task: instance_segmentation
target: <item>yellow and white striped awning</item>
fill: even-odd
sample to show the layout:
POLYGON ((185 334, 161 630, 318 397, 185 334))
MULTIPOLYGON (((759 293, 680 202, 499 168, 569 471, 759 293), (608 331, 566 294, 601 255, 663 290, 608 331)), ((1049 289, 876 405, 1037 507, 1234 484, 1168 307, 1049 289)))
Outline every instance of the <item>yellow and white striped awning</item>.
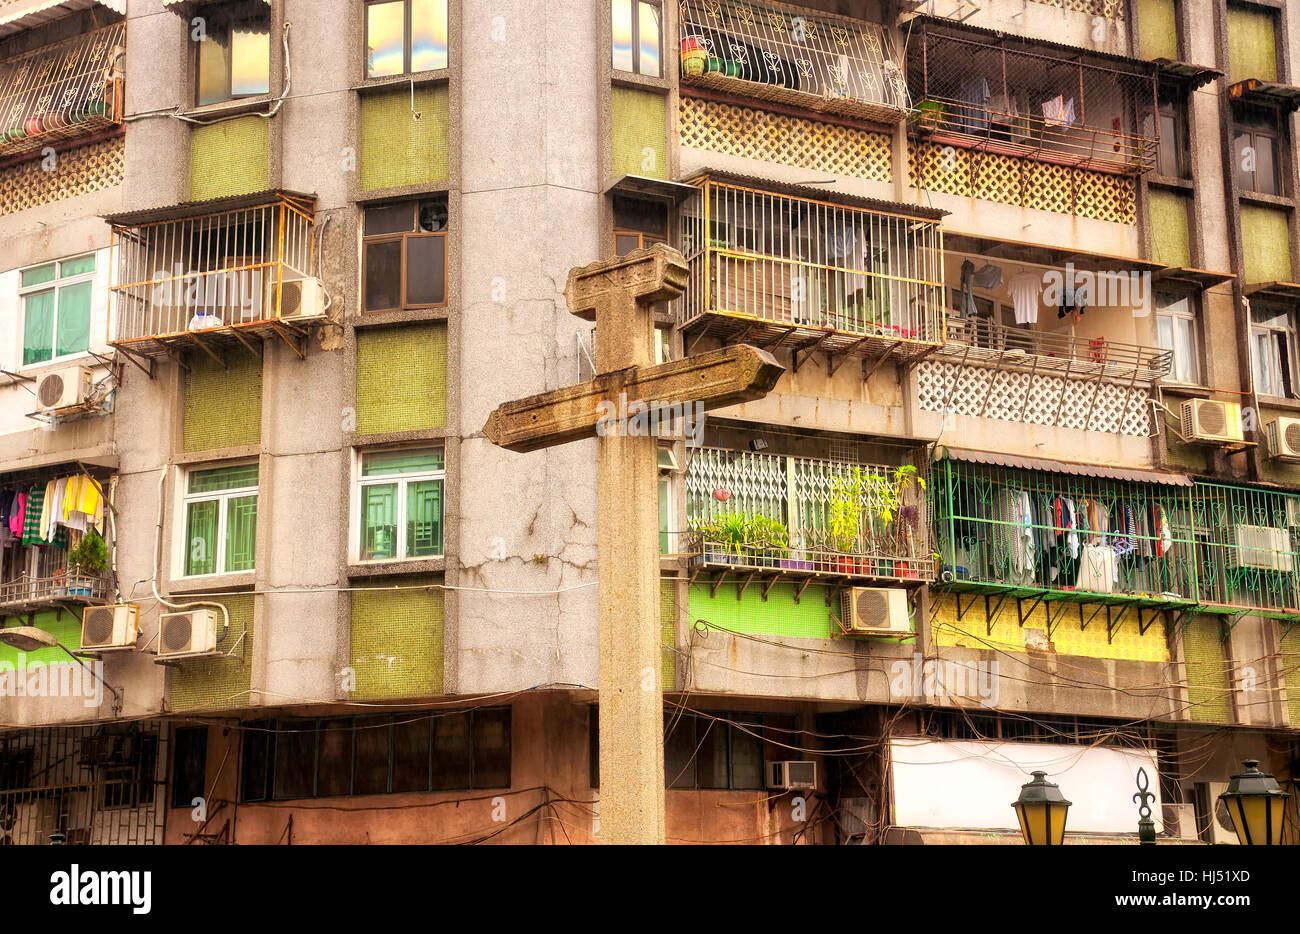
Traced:
POLYGON ((94 6, 103 6, 119 14, 125 14, 126 0, 16 0, 0 7, 0 40, 24 30, 40 26, 94 6))

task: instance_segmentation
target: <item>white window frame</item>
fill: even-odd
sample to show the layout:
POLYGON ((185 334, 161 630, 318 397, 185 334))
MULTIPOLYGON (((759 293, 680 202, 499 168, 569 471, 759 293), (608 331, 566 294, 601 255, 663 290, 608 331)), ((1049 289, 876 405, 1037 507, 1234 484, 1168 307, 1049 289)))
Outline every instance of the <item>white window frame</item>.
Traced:
POLYGON ((99 251, 93 250, 88 252, 30 265, 18 269, 18 304, 17 361, 19 371, 34 370, 89 357, 91 348, 95 345, 94 333, 96 294, 95 284, 100 268, 99 251), (89 329, 86 350, 60 356, 54 353, 57 348, 59 317, 59 291, 63 288, 89 282, 91 289, 88 325, 89 329), (51 359, 29 363, 24 363, 27 308, 26 303, 28 297, 53 290, 55 296, 51 359), (21 286, 23 273, 51 265, 55 266, 56 277, 50 281, 26 287, 21 286), (59 275, 63 263, 74 262, 88 257, 94 258, 94 267, 90 272, 64 278, 59 275))
POLYGON ((259 518, 261 470, 259 461, 239 461, 228 463, 211 463, 178 468, 176 478, 178 491, 176 511, 176 527, 180 532, 173 547, 174 579, 194 580, 239 574, 252 574, 256 569, 256 529, 254 545, 254 565, 250 568, 233 571, 226 570, 226 532, 228 517, 228 500, 252 495, 258 497, 259 518), (215 570, 208 574, 185 574, 191 538, 188 522, 188 508, 191 504, 206 501, 219 501, 216 540, 215 570), (246 466, 250 464, 259 466, 258 485, 199 493, 188 493, 188 482, 192 474, 218 468, 246 466))
POLYGON ((1291 383, 1293 393, 1297 392, 1297 335, 1294 310, 1278 307, 1279 311, 1285 314, 1286 326, 1282 328, 1255 323, 1253 307, 1250 323, 1250 342, 1252 362, 1252 379, 1259 383, 1257 378, 1261 373, 1261 367, 1267 366, 1267 372, 1277 385, 1268 388, 1278 390, 1265 392, 1259 384, 1254 387, 1257 394, 1279 398, 1285 397, 1286 383, 1291 383), (1277 349, 1277 335, 1284 335, 1287 348, 1288 366, 1284 368, 1277 349), (1259 337, 1267 335, 1268 358, 1261 361, 1259 354, 1259 337))
MULTIPOLYGON (((1190 294, 1159 293, 1156 302, 1156 342, 1157 346, 1172 353, 1174 364, 1168 381, 1185 385, 1201 385, 1201 340, 1200 317, 1195 296, 1190 294), (1176 319, 1189 322, 1190 330, 1190 360, 1182 360, 1175 347, 1165 347, 1161 341, 1160 330, 1162 318, 1176 319), (1171 301, 1175 304, 1185 302, 1187 310, 1177 310, 1171 306, 1160 307, 1161 300, 1171 301), (1180 377, 1177 373, 1180 363, 1191 371, 1190 377, 1180 377)), ((1169 344, 1177 344, 1171 338, 1169 344)), ((1174 336, 1171 325, 1170 337, 1174 336)))
POLYGON ((446 445, 442 443, 422 443, 395 448, 386 447, 354 449, 349 535, 349 556, 352 563, 360 565, 380 565, 400 562, 433 560, 445 557, 446 549, 447 459, 446 445), (406 537, 407 499, 405 489, 407 483, 442 480, 442 515, 441 520, 443 539, 440 550, 437 555, 406 556, 406 537), (398 484, 396 526, 399 532, 396 538, 396 554, 390 558, 362 558, 361 538, 364 521, 362 513, 362 493, 365 486, 398 484), (443 467, 438 470, 401 474, 381 474, 365 478, 361 472, 366 455, 420 451, 441 451, 443 467))

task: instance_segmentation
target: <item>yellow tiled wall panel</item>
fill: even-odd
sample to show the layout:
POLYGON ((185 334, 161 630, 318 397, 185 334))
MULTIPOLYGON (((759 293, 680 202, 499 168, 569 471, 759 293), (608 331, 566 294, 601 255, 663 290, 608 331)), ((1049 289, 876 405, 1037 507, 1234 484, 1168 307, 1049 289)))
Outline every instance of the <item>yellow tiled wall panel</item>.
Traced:
POLYGON ((171 668, 168 696, 170 710, 216 710, 246 707, 250 705, 251 676, 254 654, 254 598, 252 594, 221 597, 220 602, 225 605, 229 614, 230 630, 223 638, 221 633, 222 619, 218 613, 218 651, 232 652, 231 656, 188 661, 171 668))
POLYGON ((447 340, 445 324, 423 324, 358 331, 357 337, 357 394, 356 431, 362 435, 438 428, 446 425, 447 340))
POLYGON ((444 670, 444 598, 440 588, 391 590, 355 590, 352 595, 351 640, 351 664, 355 674, 355 688, 351 695, 358 699, 432 696, 442 693, 444 670))
POLYGON ((269 188, 270 157, 270 120, 259 116, 247 116, 241 118, 192 128, 191 133, 191 159, 190 200, 198 201, 263 191, 269 188))
POLYGON ((662 94, 615 86, 611 94, 611 123, 613 176, 618 177, 627 174, 660 178, 667 178, 668 161, 667 156, 666 101, 662 94))
POLYGON ((1190 707, 1188 711, 1189 718, 1196 721, 1225 722, 1232 720, 1232 711, 1227 652, 1222 636, 1221 625, 1217 617, 1202 616, 1190 621, 1183 634, 1183 649, 1190 707))
POLYGON ((242 350, 226 354, 224 367, 205 355, 194 355, 187 362, 188 368, 184 377, 183 443, 186 453, 258 444, 260 437, 262 390, 262 359, 242 350))
POLYGON ((449 108, 447 87, 440 85, 415 88, 413 101, 410 86, 402 85, 399 89, 365 93, 362 97, 360 120, 359 186, 366 191, 433 183, 448 179, 449 154, 448 133, 449 108))
POLYGON ((1249 78, 1255 78, 1267 81, 1275 81, 1277 76, 1276 45, 1274 30, 1275 15, 1270 11, 1244 4, 1240 5, 1230 3, 1227 8, 1227 23, 1229 62, 1229 80, 1234 83, 1249 78))

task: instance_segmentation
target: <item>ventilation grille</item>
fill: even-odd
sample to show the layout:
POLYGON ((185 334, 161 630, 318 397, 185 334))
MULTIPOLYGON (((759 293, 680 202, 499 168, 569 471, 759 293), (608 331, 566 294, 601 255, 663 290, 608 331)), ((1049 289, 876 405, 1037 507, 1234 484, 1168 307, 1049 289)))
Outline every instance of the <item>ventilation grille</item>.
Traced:
POLYGON ((179 653, 187 651, 191 645, 193 632, 193 624, 192 617, 188 614, 175 614, 166 617, 162 628, 161 639, 164 650, 169 653, 179 653))
POLYGON ((38 395, 41 405, 48 408, 59 404, 63 400, 65 386, 63 376, 57 373, 45 376, 40 381, 38 388, 38 395))
POLYGON ((99 646, 111 643, 114 633, 116 614, 113 607, 95 607, 85 611, 83 619, 83 628, 82 641, 83 647, 99 646))

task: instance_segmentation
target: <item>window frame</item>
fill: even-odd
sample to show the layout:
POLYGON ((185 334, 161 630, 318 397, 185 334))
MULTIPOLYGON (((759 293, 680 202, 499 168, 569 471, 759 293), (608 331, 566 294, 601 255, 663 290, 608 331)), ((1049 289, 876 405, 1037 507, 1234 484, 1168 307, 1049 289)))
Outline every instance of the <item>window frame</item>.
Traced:
POLYGON ((1253 318, 1257 308, 1251 307, 1250 337, 1252 380, 1256 394, 1278 398, 1299 398, 1297 390, 1300 384, 1297 380, 1297 333, 1296 310, 1283 305, 1265 304, 1264 309, 1276 309, 1286 319, 1286 327, 1279 327, 1257 323, 1253 318), (1258 339, 1266 335, 1271 358, 1268 362, 1273 376, 1279 383, 1279 392, 1264 392, 1258 384, 1261 364, 1258 354, 1258 339), (1285 345, 1287 359, 1282 361, 1277 351, 1279 336, 1285 345))
POLYGON ((17 296, 20 310, 18 353, 19 371, 46 367, 88 357, 94 344, 93 333, 95 298, 95 281, 99 273, 98 251, 93 251, 19 268, 17 296), (82 284, 89 284, 91 292, 88 312, 86 349, 62 355, 57 354, 58 346, 60 293, 63 289, 82 284), (54 293, 54 306, 51 339, 51 356, 43 361, 26 362, 27 299, 48 292, 54 293), (49 266, 55 267, 55 277, 48 281, 24 287, 22 283, 22 274, 49 266), (61 274, 63 264, 91 257, 95 266, 89 271, 64 278, 61 274))
POLYGON ((192 105, 197 108, 214 107, 244 101, 268 97, 272 91, 271 65, 274 53, 272 49, 273 19, 270 5, 255 11, 252 4, 245 6, 243 0, 207 4, 197 9, 196 14, 205 19, 204 40, 191 43, 194 48, 190 58, 193 80, 192 105), (236 95, 233 91, 233 70, 234 32, 236 26, 259 21, 264 17, 267 25, 268 51, 266 66, 266 91, 236 95), (203 43, 212 39, 216 28, 224 29, 228 35, 231 59, 225 70, 225 94, 221 100, 201 102, 201 47, 203 43))
POLYGON ((1188 126, 1187 93, 1182 87, 1166 85, 1166 88, 1158 88, 1155 115, 1155 134, 1160 151, 1157 155, 1155 174, 1167 178, 1186 179, 1189 173, 1190 155, 1188 126), (1161 162, 1166 148, 1163 144, 1163 136, 1161 132, 1161 120, 1166 117, 1172 118, 1175 139, 1173 148, 1174 174, 1163 173, 1161 162))
POLYGON ((659 80, 665 79, 666 62, 664 32, 664 3, 660 0, 610 0, 610 59, 611 69, 614 73, 636 75, 640 77, 659 80), (658 34, 659 63, 658 74, 648 74, 641 69, 640 12, 641 4, 658 10, 658 34), (630 39, 632 56, 632 69, 620 68, 614 61, 613 29, 614 21, 614 6, 619 3, 627 3, 630 9, 631 29, 630 39))
POLYGON ((1232 115, 1231 144, 1233 180, 1244 193, 1272 197, 1289 198, 1288 174, 1289 166, 1287 120, 1273 108, 1267 107, 1246 108, 1239 106, 1234 108, 1232 115), (1251 178, 1251 187, 1244 187, 1243 178, 1246 173, 1240 166, 1240 150, 1237 142, 1242 135, 1250 138, 1247 144, 1258 153, 1260 138, 1270 139, 1272 146, 1273 174, 1273 191, 1266 191, 1259 187, 1259 169, 1257 156, 1255 167, 1249 174, 1251 178))
POLYGON ((349 555, 352 563, 360 565, 380 565, 410 561, 425 561, 445 558, 446 550, 447 456, 446 444, 422 444, 397 447, 354 448, 349 555), (406 484, 432 480, 442 481, 440 528, 442 540, 437 554, 413 556, 406 555, 406 521, 407 515, 406 484), (398 485, 395 543, 399 546, 394 556, 385 558, 363 558, 362 537, 365 531, 365 518, 362 512, 363 491, 366 486, 385 485, 398 485), (442 469, 412 474, 383 474, 367 478, 363 473, 365 456, 372 454, 408 452, 437 451, 442 455, 442 469))
POLYGON ((1204 376, 1203 357, 1203 338, 1199 302, 1196 293, 1164 292, 1156 292, 1153 301, 1156 330, 1156 346, 1163 350, 1172 351, 1175 366, 1167 380, 1173 383, 1192 386, 1203 385, 1204 376), (1192 371, 1190 380, 1181 378, 1174 373, 1179 360, 1176 347, 1164 347, 1160 338, 1160 323, 1162 318, 1172 318, 1190 322, 1190 347, 1191 358, 1188 362, 1192 371), (1175 305, 1186 302, 1186 311, 1175 311, 1161 305, 1162 301, 1168 301, 1175 305))
POLYGON ((362 68, 364 78, 369 81, 381 81, 415 75, 423 75, 446 71, 450 66, 451 32, 450 28, 451 2, 446 3, 445 12, 447 20, 443 25, 447 36, 447 63, 440 68, 424 69, 417 71, 412 71, 412 27, 413 23, 412 0, 363 0, 362 21, 362 47, 363 57, 362 68), (370 7, 393 2, 402 2, 404 17, 403 58, 403 71, 390 75, 372 75, 367 57, 370 46, 369 37, 370 7))
POLYGON ((256 460, 241 460, 236 462, 185 466, 179 470, 178 527, 182 532, 174 546, 175 567, 182 573, 173 575, 176 579, 197 580, 237 574, 251 574, 256 570, 257 516, 254 520, 254 559, 252 567, 236 570, 227 570, 226 539, 229 501, 253 495, 256 499, 256 506, 260 511, 260 488, 261 476, 260 463, 256 460), (214 571, 203 574, 187 574, 189 545, 192 540, 189 523, 189 507, 192 503, 218 501, 214 571), (194 474, 216 469, 244 466, 249 464, 258 466, 258 483, 251 487, 240 487, 191 494, 188 490, 189 480, 194 474))
POLYGON ((450 203, 446 193, 434 193, 419 198, 400 201, 390 204, 362 205, 361 287, 360 312, 362 316, 444 308, 448 306, 450 285, 448 236, 451 226, 450 203), (442 287, 443 295, 441 303, 413 303, 407 302, 409 239, 436 238, 441 239, 443 278, 442 287), (367 290, 370 246, 390 242, 401 242, 400 276, 399 283, 400 296, 397 306, 381 308, 369 308, 367 290), (411 230, 369 235, 365 234, 365 211, 372 208, 392 207, 396 205, 408 205, 412 212, 411 230), (419 207, 423 202, 447 200, 448 215, 446 227, 440 231, 419 231, 419 207))

